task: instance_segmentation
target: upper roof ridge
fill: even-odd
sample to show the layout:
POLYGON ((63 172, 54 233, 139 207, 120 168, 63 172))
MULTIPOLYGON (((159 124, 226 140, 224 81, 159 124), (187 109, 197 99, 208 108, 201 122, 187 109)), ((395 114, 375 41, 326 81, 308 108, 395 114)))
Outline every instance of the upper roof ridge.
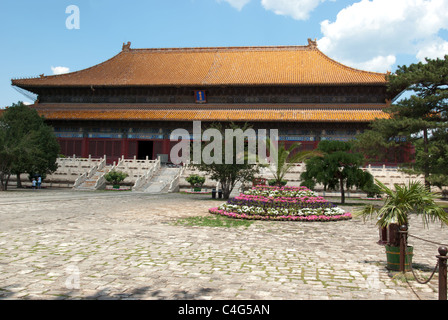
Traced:
POLYGON ((277 51, 312 50, 317 49, 317 41, 315 40, 308 39, 308 45, 282 45, 260 46, 234 46, 222 47, 218 46, 210 47, 182 47, 160 48, 139 48, 131 49, 131 42, 123 43, 122 52, 141 52, 145 51, 152 52, 213 52, 246 51, 277 51))

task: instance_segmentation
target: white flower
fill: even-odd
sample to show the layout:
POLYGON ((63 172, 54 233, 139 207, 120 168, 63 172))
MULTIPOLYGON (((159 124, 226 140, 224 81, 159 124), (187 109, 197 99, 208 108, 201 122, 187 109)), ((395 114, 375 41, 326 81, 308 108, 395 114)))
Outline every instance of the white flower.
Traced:
POLYGON ((260 207, 257 207, 255 210, 255 212, 260 214, 264 213, 264 209, 260 207))

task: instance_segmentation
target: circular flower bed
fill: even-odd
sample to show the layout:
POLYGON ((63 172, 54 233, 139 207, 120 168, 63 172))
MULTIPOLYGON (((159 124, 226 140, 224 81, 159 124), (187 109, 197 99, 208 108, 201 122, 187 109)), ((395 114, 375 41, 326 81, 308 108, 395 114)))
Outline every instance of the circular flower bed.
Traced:
POLYGON ((272 220, 301 221, 334 221, 352 219, 351 214, 329 202, 315 192, 305 187, 290 187, 256 186, 234 198, 230 199, 225 203, 218 207, 209 209, 209 213, 223 215, 234 218, 243 219, 272 220))

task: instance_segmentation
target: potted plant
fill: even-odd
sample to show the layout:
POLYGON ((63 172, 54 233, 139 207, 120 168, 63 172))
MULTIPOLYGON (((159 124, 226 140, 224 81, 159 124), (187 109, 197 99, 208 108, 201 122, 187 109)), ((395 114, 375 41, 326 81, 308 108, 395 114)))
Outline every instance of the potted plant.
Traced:
MULTIPOLYGON (((438 220, 448 225, 448 213, 441 207, 435 203, 437 196, 433 193, 423 184, 419 182, 411 182, 407 185, 402 186, 395 184, 395 191, 389 188, 379 181, 375 180, 381 191, 385 196, 385 200, 383 206, 378 206, 371 204, 365 206, 359 211, 355 213, 355 216, 368 217, 373 217, 377 219, 377 225, 381 228, 380 232, 387 230, 388 233, 385 245, 387 257, 387 267, 391 270, 399 270, 399 256, 400 252, 398 231, 401 226, 409 227, 409 215, 414 214, 422 216, 425 227, 430 219, 433 221, 438 220)), ((405 259, 406 271, 410 269, 412 261, 413 247, 408 245, 405 259)))
POLYGON ((196 174, 192 174, 186 178, 186 181, 191 185, 195 192, 200 192, 201 190, 201 188, 205 181, 206 180, 205 177, 200 176, 196 174))
POLYGON ((127 176, 128 178, 128 174, 120 171, 112 170, 104 175, 106 180, 107 181, 112 184, 114 189, 118 189, 120 188, 120 184, 127 176))

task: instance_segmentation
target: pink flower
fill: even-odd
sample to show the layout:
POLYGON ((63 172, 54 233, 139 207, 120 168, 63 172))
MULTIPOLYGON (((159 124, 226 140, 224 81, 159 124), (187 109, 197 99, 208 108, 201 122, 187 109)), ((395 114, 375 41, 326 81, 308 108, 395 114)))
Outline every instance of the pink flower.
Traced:
POLYGON ((227 212, 223 210, 218 210, 220 209, 216 208, 210 208, 209 212, 213 214, 218 214, 231 217, 240 219, 267 220, 277 220, 281 221, 283 220, 298 221, 296 220, 303 221, 330 221, 347 220, 352 218, 351 213, 346 213, 341 215, 335 216, 319 216, 315 215, 307 216, 290 216, 292 215, 284 216, 286 215, 280 216, 266 216, 254 215, 240 214, 231 212, 227 212))

